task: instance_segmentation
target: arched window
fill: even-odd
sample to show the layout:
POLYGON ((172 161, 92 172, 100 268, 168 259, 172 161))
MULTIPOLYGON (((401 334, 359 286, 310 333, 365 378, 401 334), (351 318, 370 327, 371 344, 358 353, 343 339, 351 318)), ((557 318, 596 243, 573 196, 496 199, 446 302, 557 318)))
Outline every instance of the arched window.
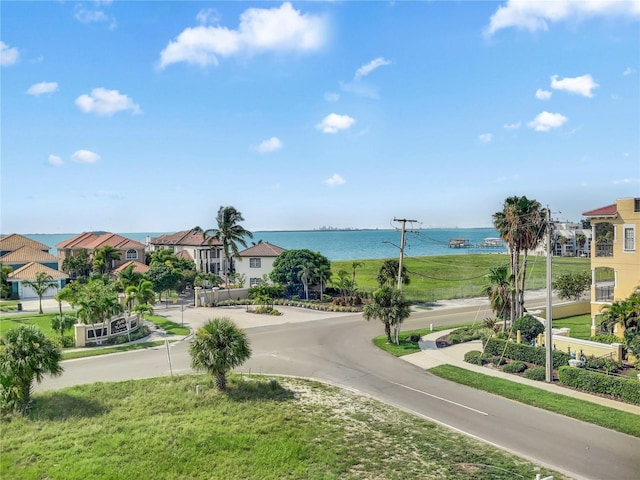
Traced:
POLYGON ((134 249, 128 249, 126 253, 126 260, 137 260, 138 258, 138 252, 134 249))

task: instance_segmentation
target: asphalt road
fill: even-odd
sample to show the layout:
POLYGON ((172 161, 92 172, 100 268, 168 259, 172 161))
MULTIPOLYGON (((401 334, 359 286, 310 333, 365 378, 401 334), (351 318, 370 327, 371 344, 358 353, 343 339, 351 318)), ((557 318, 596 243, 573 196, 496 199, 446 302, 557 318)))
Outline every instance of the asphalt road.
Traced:
MULTIPOLYGON (((241 325, 248 331, 254 354, 238 371, 252 373, 293 375, 311 378, 352 389, 487 442, 578 479, 611 480, 636 480, 640 471, 640 439, 574 420, 443 380, 373 347, 371 338, 382 333, 381 323, 364 321, 360 315, 326 315, 319 319, 309 314, 300 321, 289 323, 284 320, 268 326, 241 325)), ((65 373, 59 378, 45 380, 36 390, 53 389, 76 384, 170 375, 167 349, 162 348, 64 362, 65 373)), ((437 325, 446 325, 484 318, 490 314, 475 306, 456 309, 427 311, 414 314, 402 327, 406 330, 437 325)), ((191 373, 186 341, 169 348, 173 375, 191 373)), ((196 328, 210 312, 209 308, 184 311, 185 322, 196 328)), ((182 313, 179 309, 166 311, 179 323, 182 313)))

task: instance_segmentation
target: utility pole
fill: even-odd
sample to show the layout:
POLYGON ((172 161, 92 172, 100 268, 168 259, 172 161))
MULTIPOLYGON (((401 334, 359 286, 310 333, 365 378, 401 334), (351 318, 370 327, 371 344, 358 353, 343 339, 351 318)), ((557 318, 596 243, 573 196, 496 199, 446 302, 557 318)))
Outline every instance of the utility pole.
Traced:
POLYGON ((553 315, 552 308, 552 271, 551 220, 550 208, 547 208, 546 215, 546 283, 547 289, 545 337, 546 351, 546 382, 553 383, 553 356, 552 352, 553 348, 552 341, 552 319, 553 315))
POLYGON ((405 241, 406 223, 409 222, 415 223, 418 220, 400 219, 394 218, 393 221, 396 222, 401 222, 402 224, 401 234, 400 251, 398 270, 398 287, 397 285, 398 290, 402 290, 402 272, 405 241))

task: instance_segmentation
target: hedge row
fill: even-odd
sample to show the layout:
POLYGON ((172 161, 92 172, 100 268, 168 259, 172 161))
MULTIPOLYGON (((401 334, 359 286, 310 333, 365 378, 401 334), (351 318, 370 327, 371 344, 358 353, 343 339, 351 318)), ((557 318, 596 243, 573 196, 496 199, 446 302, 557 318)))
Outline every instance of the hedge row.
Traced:
MULTIPOLYGON (((541 347, 534 347, 529 345, 516 343, 494 338, 490 338, 486 343, 484 350, 485 354, 496 355, 501 355, 503 351, 506 358, 513 360, 518 360, 544 366, 546 363, 546 349, 541 347)), ((568 365, 570 357, 568 353, 557 350, 553 350, 553 368, 557 369, 562 366, 568 365)))
POLYGON ((640 404, 640 382, 630 379, 603 374, 577 368, 565 366, 558 369, 558 375, 560 382, 568 386, 589 392, 609 395, 628 403, 640 404))

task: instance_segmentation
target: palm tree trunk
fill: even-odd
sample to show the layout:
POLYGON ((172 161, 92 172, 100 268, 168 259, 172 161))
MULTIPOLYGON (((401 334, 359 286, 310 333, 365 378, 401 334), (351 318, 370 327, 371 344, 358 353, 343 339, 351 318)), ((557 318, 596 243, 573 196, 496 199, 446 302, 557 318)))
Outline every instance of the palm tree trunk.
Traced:
POLYGON ((43 314, 42 301, 42 295, 39 295, 39 314, 43 314))
POLYGON ((519 301, 519 314, 520 314, 518 318, 524 316, 524 296, 526 280, 527 265, 528 259, 528 250, 525 250, 523 256, 522 278, 521 283, 519 301))
POLYGON ((385 332, 387 339, 387 343, 393 343, 393 341, 391 337, 391 327, 389 322, 387 321, 384 322, 385 328, 385 332))
POLYGON ((215 374, 215 379, 216 387, 221 391, 225 391, 227 388, 226 372, 222 371, 220 371, 215 374))

